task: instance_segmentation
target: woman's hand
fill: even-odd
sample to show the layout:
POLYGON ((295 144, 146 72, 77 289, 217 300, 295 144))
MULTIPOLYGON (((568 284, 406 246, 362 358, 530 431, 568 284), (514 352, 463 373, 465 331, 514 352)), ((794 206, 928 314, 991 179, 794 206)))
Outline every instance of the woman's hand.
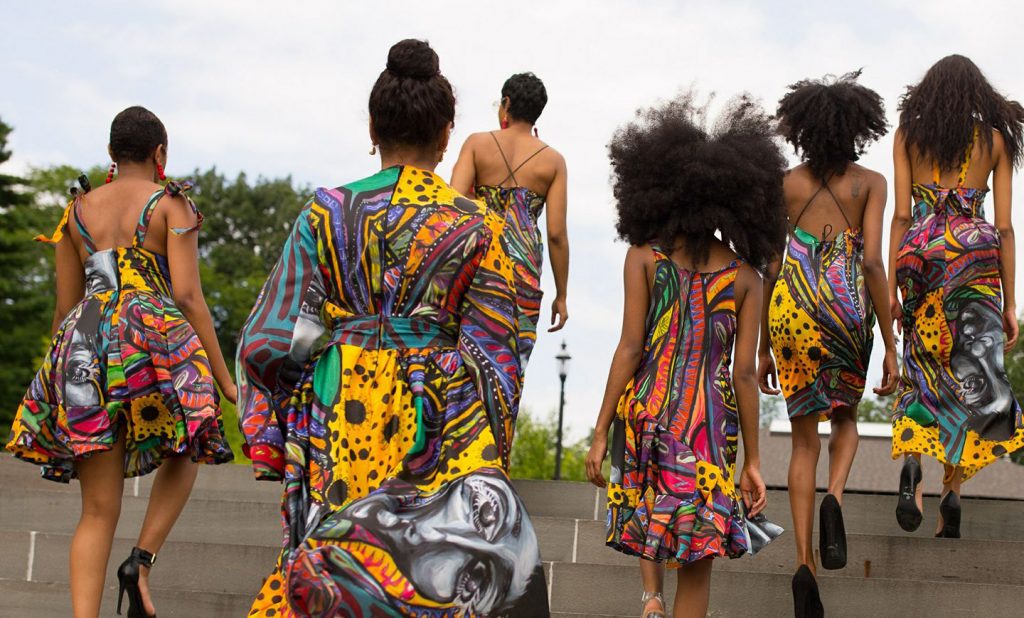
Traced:
POLYGON ((1004 308, 1003 315, 1003 321, 1004 331, 1006 335, 1005 351, 1009 351, 1016 345, 1019 334, 1019 326, 1017 318, 1015 306, 1010 305, 1004 308))
POLYGON ((237 387, 233 382, 228 384, 221 388, 221 392, 224 398, 231 402, 234 405, 237 401, 237 387))
POLYGON ((569 318, 566 305, 566 301, 564 297, 556 297, 552 304, 551 322, 552 326, 548 330, 548 332, 554 332, 562 329, 569 318))
POLYGON ((606 487, 607 483, 603 476, 602 471, 603 462, 607 451, 607 435, 601 434, 595 434, 591 447, 585 459, 585 465, 587 478, 591 483, 600 488, 606 487))
POLYGON ((898 336, 902 336, 903 318, 903 308, 897 296, 890 296, 890 313, 894 324, 894 328, 898 336))
POLYGON ((774 360, 770 352, 761 352, 758 356, 758 382, 761 393, 771 395, 777 395, 781 392, 778 388, 778 383, 777 372, 774 360))
POLYGON ((881 385, 873 390, 876 395, 883 396, 891 395, 896 390, 897 384, 898 366, 895 348, 886 350, 883 362, 883 373, 881 385))
POLYGON ((740 477, 740 492, 745 505, 748 517, 754 516, 764 509, 767 502, 766 487, 762 479, 759 469, 759 464, 745 462, 740 477))

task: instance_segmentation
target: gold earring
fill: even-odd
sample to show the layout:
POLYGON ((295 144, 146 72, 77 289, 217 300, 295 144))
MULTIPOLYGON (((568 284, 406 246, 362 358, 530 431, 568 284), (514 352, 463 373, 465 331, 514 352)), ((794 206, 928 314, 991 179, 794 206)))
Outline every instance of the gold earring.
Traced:
POLYGON ((373 156, 377 154, 377 144, 373 143, 372 142, 371 148, 369 152, 369 155, 373 156))

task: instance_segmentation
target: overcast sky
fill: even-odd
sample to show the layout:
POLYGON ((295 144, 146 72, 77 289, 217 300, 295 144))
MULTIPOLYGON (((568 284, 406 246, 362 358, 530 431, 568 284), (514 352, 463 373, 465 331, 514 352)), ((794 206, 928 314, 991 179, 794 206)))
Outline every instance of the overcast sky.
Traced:
MULTIPOLYGON (((54 164, 105 165, 109 121, 122 108, 139 103, 158 113, 169 129, 169 175, 215 166, 224 172, 291 178, 301 184, 337 186, 372 174, 379 161, 368 156, 366 100, 391 44, 405 37, 427 38, 440 55, 442 70, 457 89, 458 107, 453 147, 438 171, 447 179, 460 144, 468 133, 496 128, 494 103, 505 78, 515 72, 532 70, 546 82, 550 101, 538 124, 541 137, 564 154, 570 170, 569 225, 572 259, 568 301, 571 320, 562 334, 541 332, 527 375, 523 406, 543 415, 557 408, 558 386, 554 356, 564 337, 574 358, 567 384, 567 420, 572 438, 584 436, 596 417, 621 320, 621 271, 626 245, 614 239, 614 213, 605 146, 615 127, 630 119, 635 109, 668 97, 691 85, 724 99, 745 89, 773 110, 786 85, 803 78, 864 68, 861 82, 884 96, 892 123, 903 86, 918 80, 930 64, 951 52, 969 55, 1004 93, 1024 99, 1019 30, 1024 18, 1020 2, 977 0, 823 2, 617 2, 605 0, 375 2, 219 2, 187 0, 141 3, 92 2, 87 9, 66 2, 0 0, 0 117, 15 128, 10 144, 15 153, 7 173, 54 164)), ((891 136, 874 146, 861 163, 891 176, 891 136)), ((545 308, 554 288, 545 263, 545 308)), ((1024 209, 1016 209, 1013 221, 1024 231, 1024 209)))

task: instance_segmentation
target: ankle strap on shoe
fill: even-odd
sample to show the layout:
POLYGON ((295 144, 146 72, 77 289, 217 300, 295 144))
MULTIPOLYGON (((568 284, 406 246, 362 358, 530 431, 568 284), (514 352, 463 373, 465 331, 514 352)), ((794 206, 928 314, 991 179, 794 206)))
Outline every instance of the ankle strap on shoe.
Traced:
POLYGON ((664 607, 664 601, 663 597, 662 592, 650 591, 646 591, 642 593, 641 603, 644 604, 652 600, 656 600, 660 602, 664 607))
POLYGON ((131 554, 131 559, 141 565, 150 567, 156 563, 156 555, 138 547, 133 547, 131 554))

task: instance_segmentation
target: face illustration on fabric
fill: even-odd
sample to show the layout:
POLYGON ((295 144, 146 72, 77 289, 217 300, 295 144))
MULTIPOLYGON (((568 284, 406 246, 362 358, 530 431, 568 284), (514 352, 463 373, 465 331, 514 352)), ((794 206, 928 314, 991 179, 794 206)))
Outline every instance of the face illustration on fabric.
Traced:
POLYGON ((369 529, 388 546, 396 563, 421 595, 443 603, 452 603, 474 613, 485 614, 508 607, 524 594, 539 559, 539 551, 535 534, 509 482, 505 478, 476 473, 454 480, 446 490, 426 503, 395 512, 393 499, 382 493, 369 496, 353 504, 346 514, 351 520, 369 529))
POLYGON ((80 331, 76 330, 73 334, 69 353, 67 359, 64 393, 66 406, 73 407, 92 406, 99 405, 100 399, 97 383, 98 377, 98 357, 97 352, 89 338, 80 331))
POLYGON ((1003 330, 1000 315, 976 300, 964 305, 958 316, 959 334, 951 359, 951 369, 960 386, 960 393, 964 403, 980 416, 1008 414, 1013 406, 1013 393, 1005 373, 1003 343, 1003 330))
POLYGON ((88 296, 102 292, 115 290, 117 286, 116 258, 113 252, 103 252, 95 254, 87 261, 85 270, 86 282, 85 294, 88 296))

